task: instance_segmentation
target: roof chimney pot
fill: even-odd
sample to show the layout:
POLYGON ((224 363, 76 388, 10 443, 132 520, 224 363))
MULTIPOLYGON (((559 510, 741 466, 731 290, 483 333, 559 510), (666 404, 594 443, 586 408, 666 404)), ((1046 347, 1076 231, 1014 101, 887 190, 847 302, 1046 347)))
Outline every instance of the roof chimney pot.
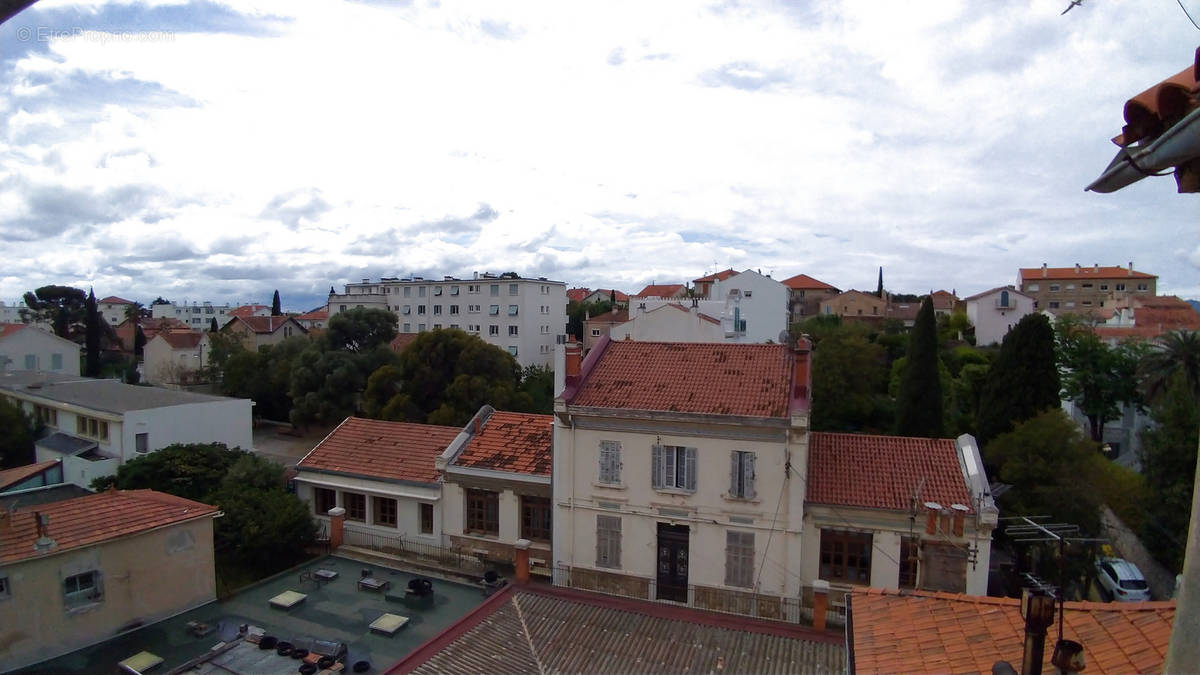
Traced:
POLYGON ((1043 278, 1047 277, 1047 264, 1044 262, 1042 266, 1042 276, 1043 278))

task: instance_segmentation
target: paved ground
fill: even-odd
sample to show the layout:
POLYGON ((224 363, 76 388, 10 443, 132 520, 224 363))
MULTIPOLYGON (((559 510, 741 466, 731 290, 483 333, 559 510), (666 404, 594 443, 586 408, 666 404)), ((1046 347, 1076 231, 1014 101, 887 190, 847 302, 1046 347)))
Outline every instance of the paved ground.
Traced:
POLYGON ((278 427, 271 425, 263 425, 253 430, 253 445, 256 453, 286 466, 292 466, 328 435, 332 428, 310 428, 306 433, 293 432, 285 427, 278 427))

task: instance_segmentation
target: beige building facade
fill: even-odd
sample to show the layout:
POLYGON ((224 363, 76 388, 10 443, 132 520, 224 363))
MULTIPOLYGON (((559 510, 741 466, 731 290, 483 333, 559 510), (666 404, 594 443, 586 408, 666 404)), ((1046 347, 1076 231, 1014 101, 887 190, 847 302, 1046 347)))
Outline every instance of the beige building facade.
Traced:
POLYGON ((1067 312, 1084 313, 1093 312, 1109 314, 1114 303, 1125 299, 1131 295, 1156 295, 1157 276, 1135 270, 1131 261, 1126 267, 1097 265, 1051 268, 1044 265, 1040 268, 1023 268, 1019 270, 1017 289, 1035 299, 1035 309, 1054 313, 1067 312))

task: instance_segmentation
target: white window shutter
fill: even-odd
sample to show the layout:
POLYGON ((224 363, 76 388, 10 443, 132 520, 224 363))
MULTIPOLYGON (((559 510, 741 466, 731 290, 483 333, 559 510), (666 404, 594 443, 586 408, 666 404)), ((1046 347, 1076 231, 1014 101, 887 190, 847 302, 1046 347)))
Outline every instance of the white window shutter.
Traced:
POLYGON ((692 447, 688 447, 685 452, 686 459, 685 468, 685 489, 692 491, 696 491, 697 448, 692 447))
POLYGON ((677 452, 675 446, 668 446, 661 449, 663 460, 663 478, 662 485, 665 487, 679 487, 677 477, 677 452))
POLYGON ((730 482, 729 492, 732 497, 742 497, 738 478, 739 474, 740 454, 738 451, 731 451, 730 482))
POLYGON ((661 445, 654 445, 652 448, 652 487, 657 488, 663 487, 663 449, 661 445))
POLYGON ((746 466, 745 475, 744 492, 743 496, 748 499, 752 499, 756 497, 755 486, 755 475, 756 453, 748 451, 745 455, 746 466))

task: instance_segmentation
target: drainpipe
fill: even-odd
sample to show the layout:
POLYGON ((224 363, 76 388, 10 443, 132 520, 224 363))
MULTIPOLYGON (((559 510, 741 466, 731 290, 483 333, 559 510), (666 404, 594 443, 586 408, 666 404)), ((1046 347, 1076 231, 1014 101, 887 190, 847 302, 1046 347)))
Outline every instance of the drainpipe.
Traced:
POLYGON ((1196 474, 1198 478, 1194 485, 1190 524, 1182 573, 1183 582, 1177 597, 1177 607, 1163 673, 1185 672, 1194 668, 1200 661, 1200 586, 1196 580, 1200 578, 1200 462, 1197 462, 1196 474))

